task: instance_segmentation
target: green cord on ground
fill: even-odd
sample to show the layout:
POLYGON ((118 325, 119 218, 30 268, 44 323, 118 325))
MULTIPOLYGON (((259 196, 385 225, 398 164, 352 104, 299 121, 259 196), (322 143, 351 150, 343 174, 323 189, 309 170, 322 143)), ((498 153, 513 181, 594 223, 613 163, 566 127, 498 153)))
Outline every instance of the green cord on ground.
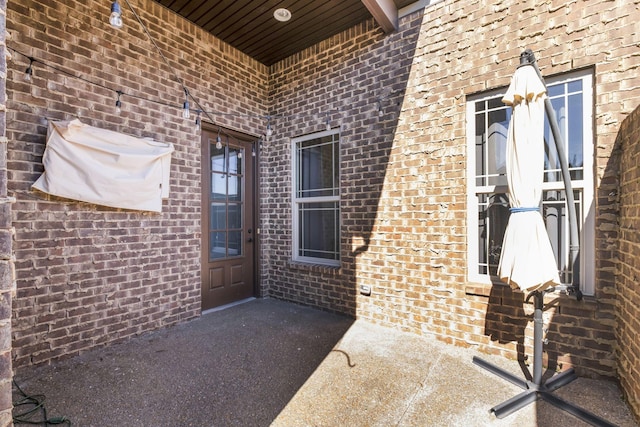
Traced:
POLYGON ((14 380, 13 383, 16 388, 23 397, 13 403, 14 410, 13 421, 15 425, 21 424, 42 425, 46 427, 52 425, 58 425, 65 424, 70 427, 72 424, 70 420, 63 416, 48 418, 45 406, 44 407, 45 395, 27 395, 14 380), (17 409, 26 405, 27 409, 20 413, 16 413, 17 409), (39 414, 41 414, 42 420, 33 419, 39 414))

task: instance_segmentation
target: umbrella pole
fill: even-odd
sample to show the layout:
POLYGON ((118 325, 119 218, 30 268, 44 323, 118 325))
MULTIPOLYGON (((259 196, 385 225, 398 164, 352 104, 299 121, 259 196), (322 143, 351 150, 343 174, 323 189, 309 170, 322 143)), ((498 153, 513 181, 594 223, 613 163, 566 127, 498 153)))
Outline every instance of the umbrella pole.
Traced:
MULTIPOLYGON (((579 249, 579 238, 574 198, 568 164, 564 148, 564 141, 559 128, 555 112, 549 98, 544 99, 545 112, 547 116, 555 144, 564 184, 567 208, 567 212, 569 217, 569 246, 570 262, 572 274, 571 286, 566 289, 570 293, 575 292, 578 301, 582 299, 582 293, 579 288, 579 276, 580 270, 577 264, 577 260, 579 249)), ((532 65, 541 81, 545 86, 546 90, 546 84, 537 65, 533 51, 526 49, 520 56, 520 65, 524 65, 528 64, 532 65)))
POLYGON ((534 325, 534 348, 533 371, 533 384, 539 386, 542 381, 542 367, 543 345, 543 319, 542 315, 543 307, 543 292, 539 291, 531 293, 534 297, 534 315, 533 319, 534 325))

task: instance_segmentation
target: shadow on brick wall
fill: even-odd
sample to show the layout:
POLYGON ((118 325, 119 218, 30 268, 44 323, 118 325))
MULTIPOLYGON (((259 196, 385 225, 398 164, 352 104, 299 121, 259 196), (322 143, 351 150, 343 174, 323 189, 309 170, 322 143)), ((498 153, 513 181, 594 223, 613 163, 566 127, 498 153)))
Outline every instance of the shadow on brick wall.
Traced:
POLYGON ((640 168, 638 167, 640 155, 640 106, 623 121, 617 136, 614 151, 617 155, 610 158, 605 173, 605 178, 618 180, 619 193, 601 191, 602 197, 616 201, 619 207, 618 214, 619 226, 616 244, 618 264, 616 268, 615 286, 616 305, 615 320, 616 346, 617 344, 616 366, 620 383, 626 399, 637 417, 640 417, 640 350, 637 337, 640 332, 637 320, 639 315, 638 302, 640 298, 640 289, 637 284, 640 273, 640 259, 637 248, 640 244, 640 232, 637 219, 640 202, 640 168))
POLYGON ((378 217, 381 203, 393 203, 392 198, 382 199, 388 169, 420 31, 423 14, 415 13, 403 19, 399 30, 386 36, 371 21, 317 45, 318 53, 308 52, 274 67, 271 79, 273 110, 286 116, 298 113, 301 105, 307 111, 321 111, 317 121, 293 117, 282 122, 277 135, 293 137, 324 131, 327 125, 333 128, 340 127, 340 225, 341 253, 340 268, 309 265, 291 261, 290 186, 282 174, 290 172, 290 145, 275 140, 266 147, 263 162, 263 194, 268 194, 268 200, 263 200, 264 252, 269 259, 265 264, 263 285, 266 295, 356 317, 358 284, 372 284, 375 275, 386 274, 363 267, 362 255, 370 251, 372 233, 378 217))

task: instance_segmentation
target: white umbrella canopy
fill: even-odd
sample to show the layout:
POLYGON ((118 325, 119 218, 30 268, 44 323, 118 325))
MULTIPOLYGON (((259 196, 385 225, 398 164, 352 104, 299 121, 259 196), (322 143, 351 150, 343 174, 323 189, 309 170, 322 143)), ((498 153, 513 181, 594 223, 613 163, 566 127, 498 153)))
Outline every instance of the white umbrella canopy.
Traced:
POLYGON ((508 131, 506 151, 506 173, 511 211, 504 237, 498 272, 499 278, 515 289, 519 289, 525 292, 540 291, 552 286, 560 285, 558 270, 552 247, 539 208, 542 196, 542 185, 544 170, 544 102, 546 95, 545 86, 532 65, 525 65, 518 68, 503 99, 504 103, 512 106, 512 115, 508 131))

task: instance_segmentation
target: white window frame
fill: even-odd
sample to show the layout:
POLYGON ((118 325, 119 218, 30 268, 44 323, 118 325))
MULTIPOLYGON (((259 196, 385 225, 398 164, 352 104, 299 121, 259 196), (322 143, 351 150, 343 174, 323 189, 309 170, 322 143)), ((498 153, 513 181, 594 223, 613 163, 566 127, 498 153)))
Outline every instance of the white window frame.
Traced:
MULTIPOLYGON (((595 155, 593 125, 593 77, 592 70, 583 70, 549 78, 544 80, 548 87, 570 81, 582 80, 583 108, 583 180, 572 180, 572 190, 581 190, 583 201, 582 217, 577 219, 580 236, 580 289, 584 295, 593 295, 595 290, 595 240, 594 159, 595 155)), ((467 216, 468 242, 467 246, 468 272, 467 277, 470 282, 485 284, 502 283, 497 277, 479 273, 478 194, 507 193, 507 186, 476 186, 475 134, 476 118, 475 103, 504 95, 506 88, 474 96, 468 97, 466 104, 467 131, 467 174, 468 178, 467 193, 467 216)), ((556 189, 565 190, 561 179, 558 183, 544 182, 543 190, 556 189)), ((563 138, 566 146, 568 145, 565 126, 563 138)), ((563 237, 568 243, 569 235, 568 230, 563 237)))
POLYGON ((340 254, 341 250, 340 243, 341 239, 340 222, 340 195, 339 178, 333 189, 333 195, 329 196, 307 197, 298 197, 298 190, 297 149, 297 143, 330 136, 335 136, 334 144, 338 144, 338 150, 336 150, 338 158, 334 160, 335 167, 338 167, 338 176, 340 166, 339 151, 340 137, 338 128, 324 131, 302 136, 291 139, 291 161, 292 179, 291 183, 292 197, 292 261, 331 266, 340 266, 340 254), (313 203, 321 203, 324 202, 334 202, 337 204, 336 213, 337 222, 336 226, 338 231, 337 242, 337 259, 332 259, 304 256, 300 255, 299 217, 300 209, 304 204, 313 203))

